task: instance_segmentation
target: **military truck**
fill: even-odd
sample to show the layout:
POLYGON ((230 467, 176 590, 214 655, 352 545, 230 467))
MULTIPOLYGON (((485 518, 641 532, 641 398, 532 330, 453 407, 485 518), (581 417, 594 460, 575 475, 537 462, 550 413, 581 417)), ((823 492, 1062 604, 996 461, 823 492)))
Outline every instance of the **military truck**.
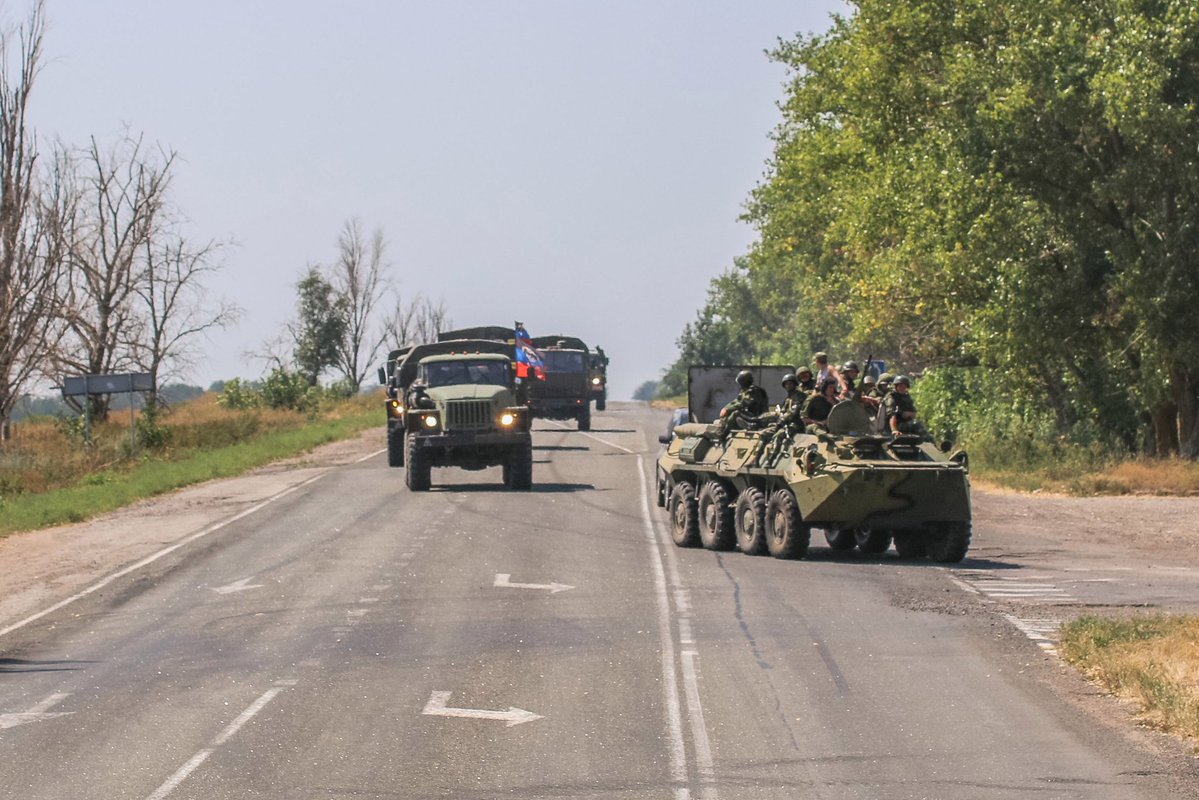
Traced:
POLYGON ((511 355, 511 348, 491 340, 477 339, 461 339, 450 342, 438 342, 409 346, 391 351, 384 366, 379 368, 379 380, 386 390, 388 462, 390 467, 403 467, 405 463, 405 438, 408 427, 408 413, 407 396, 409 388, 417 376, 420 360, 428 356, 461 353, 492 353, 506 356, 511 355))
POLYGON ((579 430, 586 431, 591 428, 591 405, 592 395, 590 365, 592 356, 584 342, 576 337, 561 335, 533 337, 532 342, 542 356, 545 372, 545 380, 534 382, 531 388, 530 403, 534 417, 553 419, 575 419, 579 430))
POLYGON ((429 490, 432 467, 457 467, 469 470, 479 470, 492 466, 502 466, 503 484, 511 489, 528 490, 532 484, 532 447, 529 409, 516 401, 515 376, 512 358, 506 353, 460 350, 449 353, 419 357, 414 378, 408 386, 405 404, 405 459, 407 487, 414 491, 429 490))
POLYGON ((730 430, 723 425, 694 422, 676 425, 658 462, 658 504, 668 509, 672 538, 679 547, 703 546, 715 550, 738 548, 748 554, 769 553, 778 558, 798 558, 807 554, 813 529, 822 529, 830 549, 882 554, 893 544, 900 558, 924 557, 947 564, 964 559, 971 540, 971 510, 967 455, 963 452, 947 453, 914 435, 887 436, 875 430, 875 421, 860 402, 844 401, 835 405, 827 421, 827 433, 781 433, 773 428, 730 430))
POLYGON ((607 380, 606 371, 609 359, 604 352, 602 347, 597 346, 594 351, 589 354, 589 384, 596 411, 606 411, 606 384, 607 380))
POLYGON ((378 374, 379 383, 385 388, 386 397, 385 408, 387 423, 388 463, 390 467, 403 467, 403 446, 404 412, 403 401, 404 389, 398 382, 398 374, 399 366, 405 357, 413 349, 412 345, 389 351, 384 366, 379 367, 378 374))

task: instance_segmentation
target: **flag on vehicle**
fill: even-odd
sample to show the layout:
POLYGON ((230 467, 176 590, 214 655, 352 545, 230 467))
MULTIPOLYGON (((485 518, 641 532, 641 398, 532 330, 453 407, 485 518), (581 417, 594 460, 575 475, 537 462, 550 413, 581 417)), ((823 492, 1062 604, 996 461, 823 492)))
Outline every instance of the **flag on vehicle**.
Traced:
POLYGON ((533 377, 539 380, 545 380, 545 374, 544 363, 540 354, 534 346, 530 336, 522 323, 518 321, 514 327, 516 350, 516 363, 517 377, 523 379, 529 378, 531 370, 533 377))

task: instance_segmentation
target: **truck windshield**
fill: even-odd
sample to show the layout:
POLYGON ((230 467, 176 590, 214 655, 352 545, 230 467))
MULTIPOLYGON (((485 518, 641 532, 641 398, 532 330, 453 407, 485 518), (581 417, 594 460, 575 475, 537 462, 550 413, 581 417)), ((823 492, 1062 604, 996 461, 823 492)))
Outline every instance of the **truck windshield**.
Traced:
POLYGON ((500 361, 454 361, 422 365, 425 382, 429 387, 434 387, 467 384, 508 386, 508 365, 500 361))
POLYGON ((584 373, 584 353, 576 351, 560 351, 546 350, 542 352, 545 367, 547 372, 568 373, 584 373))

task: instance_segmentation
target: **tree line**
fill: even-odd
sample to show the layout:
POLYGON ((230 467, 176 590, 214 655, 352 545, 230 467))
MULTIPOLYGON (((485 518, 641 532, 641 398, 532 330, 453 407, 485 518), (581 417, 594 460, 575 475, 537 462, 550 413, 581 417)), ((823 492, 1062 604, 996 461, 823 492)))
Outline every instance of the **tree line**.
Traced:
MULTIPOLYGON (((234 303, 209 298, 205 282, 223 266, 223 255, 232 243, 215 239, 192 241, 183 234, 183 217, 170 192, 178 154, 128 130, 111 143, 92 137, 85 146, 40 142, 28 116, 30 100, 43 65, 46 24, 45 1, 37 0, 23 24, 0 29, 0 442, 8 438, 15 406, 33 385, 58 382, 64 375, 148 372, 155 386, 182 375, 197 362, 203 333, 235 323, 243 312, 234 303)), ((393 289, 382 231, 367 236, 353 218, 338 236, 338 256, 331 264, 310 266, 297 285, 297 314, 284 336, 255 353, 274 368, 275 381, 313 387, 324 373, 339 374, 348 394, 357 392, 383 347, 430 339, 449 322, 445 305, 418 295, 405 302, 393 289)), ((93 419, 106 418, 110 397, 89 397, 93 419)), ((146 403, 153 410, 159 399, 153 392, 146 403)))
POLYGON ((941 409, 943 423, 994 437, 1052 437, 1124 452, 1199 457, 1199 59, 1199 4, 1184 0, 860 0, 825 33, 781 41, 770 55, 789 69, 767 175, 751 194, 743 216, 758 232, 750 251, 711 284, 707 301, 681 334, 679 359, 665 373, 662 393, 685 391, 687 363, 807 362, 813 350, 886 358, 900 369, 929 374, 929 404, 941 409))
MULTIPOLYGON (((0 440, 8 437, 12 410, 27 388, 38 380, 55 380, 66 374, 102 374, 134 370, 152 373, 156 382, 185 368, 196 355, 193 344, 198 334, 236 321, 240 310, 233 304, 207 299, 204 280, 221 266, 220 255, 227 243, 215 240, 192 241, 183 235, 180 214, 169 197, 176 152, 148 144, 143 137, 128 131, 109 144, 92 137, 82 148, 56 141, 42 148, 28 118, 29 101, 42 66, 46 22, 44 2, 37 2, 23 25, 0 30, 0 440)), ((97 418, 107 414, 107 397, 92 400, 97 418)))

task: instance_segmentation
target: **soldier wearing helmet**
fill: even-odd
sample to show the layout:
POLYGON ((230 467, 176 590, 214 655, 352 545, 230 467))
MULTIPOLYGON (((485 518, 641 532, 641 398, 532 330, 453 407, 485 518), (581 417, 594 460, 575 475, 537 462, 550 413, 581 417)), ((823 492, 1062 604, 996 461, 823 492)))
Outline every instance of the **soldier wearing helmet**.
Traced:
POLYGON ((798 389, 805 394, 815 391, 817 382, 810 368, 804 366, 799 368, 795 374, 798 382, 798 389))
POLYGON ((915 403, 909 392, 911 380, 905 375, 899 375, 894 379, 892 391, 888 394, 884 402, 884 406, 887 430, 894 435, 905 434, 915 434, 925 438, 929 437, 927 430, 919 419, 915 403))
POLYGON ((817 392, 809 396, 802 409, 801 418, 809 433, 814 433, 825 430, 825 423, 833 407, 837 402, 837 394, 839 385, 836 379, 832 377, 827 377, 819 384, 817 392))
POLYGON ((840 369, 841 381, 841 399, 853 399, 856 395, 856 383, 860 370, 856 362, 851 360, 844 363, 840 369))
POLYGON ((737 397, 723 408, 720 413, 721 418, 732 417, 738 415, 756 417, 768 411, 769 402, 765 390, 755 384, 753 373, 747 369, 739 372, 736 378, 737 384, 742 388, 737 397))
POLYGON ((794 412, 798 412, 802 407, 806 398, 799 388, 799 382, 795 374, 787 373, 782 377, 781 384, 787 394, 783 402, 779 407, 780 418, 786 418, 794 412))

